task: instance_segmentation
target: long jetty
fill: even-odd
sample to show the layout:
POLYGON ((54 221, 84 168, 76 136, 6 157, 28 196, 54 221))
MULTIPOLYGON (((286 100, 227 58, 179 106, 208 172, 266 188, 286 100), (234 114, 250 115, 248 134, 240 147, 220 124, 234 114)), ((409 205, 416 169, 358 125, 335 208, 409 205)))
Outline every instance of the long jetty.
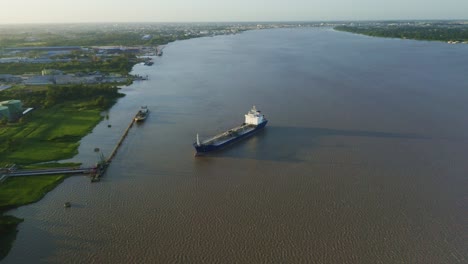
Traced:
POLYGON ((94 173, 93 174, 91 180, 93 182, 99 181, 100 179, 105 173, 109 165, 112 161, 123 142, 126 138, 130 130, 133 126, 135 122, 135 118, 138 113, 132 118, 132 119, 130 123, 125 130, 123 134, 118 141, 116 145, 108 157, 108 158, 99 162, 94 173))
POLYGON ((127 136, 130 130, 133 126, 135 122, 135 118, 132 118, 132 120, 128 126, 125 130, 123 134, 120 138, 117 144, 112 151, 109 156, 106 160, 107 163, 110 163, 116 154, 119 148, 120 147, 127 136))

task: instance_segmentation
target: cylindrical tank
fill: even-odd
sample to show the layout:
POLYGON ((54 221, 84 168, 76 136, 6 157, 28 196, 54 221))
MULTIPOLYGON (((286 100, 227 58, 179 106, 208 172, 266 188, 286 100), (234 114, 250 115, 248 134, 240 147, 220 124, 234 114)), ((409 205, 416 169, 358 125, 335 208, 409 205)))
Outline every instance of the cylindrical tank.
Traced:
POLYGON ((22 111, 22 104, 20 100, 11 100, 4 102, 0 103, 2 105, 9 108, 10 114, 17 113, 23 112, 22 111))
POLYGON ((9 119, 10 119, 10 115, 9 108, 5 106, 0 106, 0 119, 3 119, 5 117, 9 119))

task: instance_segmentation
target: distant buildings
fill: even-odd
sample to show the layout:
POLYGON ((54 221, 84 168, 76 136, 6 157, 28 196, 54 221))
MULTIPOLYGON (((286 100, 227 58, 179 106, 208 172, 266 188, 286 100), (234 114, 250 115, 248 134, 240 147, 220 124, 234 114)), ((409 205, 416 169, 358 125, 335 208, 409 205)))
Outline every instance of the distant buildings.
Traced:
POLYGON ((0 82, 13 83, 20 83, 22 82, 22 78, 11 74, 0 74, 0 82))
POLYGON ((49 47, 16 47, 4 48, 5 52, 10 52, 17 51, 15 52, 21 51, 19 52, 30 51, 76 51, 81 50, 81 47, 77 46, 53 46, 49 47))
POLYGON ((56 70, 43 70, 42 75, 26 74, 18 76, 7 74, 0 74, 0 91, 10 88, 12 85, 7 84, 22 84, 30 86, 59 85, 93 84, 106 83, 125 83, 132 77, 123 76, 119 74, 94 72, 92 73, 85 73, 65 74, 64 72, 56 70))
POLYGON ((55 84, 59 85, 70 84, 91 84, 102 83, 103 77, 101 74, 93 74, 82 76, 78 76, 70 74, 66 74, 68 75, 58 75, 54 76, 54 80, 55 84))
POLYGON ((50 75, 63 75, 64 73, 63 71, 52 69, 43 69, 41 73, 43 75, 41 76, 50 75))
POLYGON ((97 54, 120 54, 125 53, 136 54, 141 52, 143 48, 137 47, 116 46, 115 46, 93 46, 92 49, 94 49, 97 54))
MULTIPOLYGON (((44 64, 58 62, 69 62, 73 60, 69 58, 61 59, 41 58, 35 58, 15 57, 10 57, 8 58, 0 58, 0 63, 33 63, 31 64, 38 63, 36 64, 42 63, 44 64)), ((82 59, 78 59, 78 61, 83 62, 89 61, 90 60, 82 59)))
POLYGON ((38 76, 33 76, 27 79, 23 82, 26 85, 49 85, 54 84, 54 77, 51 75, 36 75, 38 76))

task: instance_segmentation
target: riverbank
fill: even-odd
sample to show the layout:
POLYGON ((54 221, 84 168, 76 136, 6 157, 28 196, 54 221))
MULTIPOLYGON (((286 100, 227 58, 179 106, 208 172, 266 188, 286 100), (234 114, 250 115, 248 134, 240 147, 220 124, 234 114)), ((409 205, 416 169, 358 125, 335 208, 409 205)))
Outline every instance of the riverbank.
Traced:
POLYGON ((17 227, 24 220, 16 217, 4 214, 7 210, 19 207, 20 206, 36 202, 43 198, 46 194, 60 184, 66 177, 62 175, 54 175, 52 176, 22 177, 16 177, 10 178, 1 184, 0 201, 0 260, 4 258, 8 253, 16 237, 17 227))
MULTIPOLYGON (((89 134, 96 125, 105 118, 102 112, 110 108, 122 94, 118 93, 117 89, 110 87, 101 89, 109 89, 105 95, 96 96, 90 93, 79 100, 70 98, 80 98, 80 96, 66 97, 67 89, 62 90, 55 87, 55 99, 61 102, 49 107, 36 109, 16 123, 10 123, 0 127, 0 168, 12 163, 24 168, 67 167, 80 165, 78 164, 65 164, 57 163, 36 165, 40 163, 67 159, 77 155, 80 139, 89 134)), ((5 215, 6 211, 20 206, 37 202, 67 178, 63 175, 53 175, 51 176, 19 177, 9 178, 0 184, 0 243, 3 248, 10 248, 16 236, 17 225, 23 221, 12 216, 5 215)), ((38 91, 37 97, 42 104, 48 96, 52 96, 52 92, 38 91)), ((1 251, 0 256, 6 256, 7 252, 1 251)), ((88 93, 87 89, 83 88, 83 93, 88 93)), ((95 92, 100 90, 96 87, 95 92)), ((74 92, 79 92, 79 88, 74 92)), ((28 95, 34 99, 33 95, 28 95)))
POLYGON ((16 230, 17 225, 24 221, 21 219, 11 216, 6 216, 0 215, 0 260, 1 260, 5 257, 6 257, 12 246, 12 242, 14 241, 16 237, 17 229, 16 230))
MULTIPOLYGON (((32 113, 24 123, 13 124, 0 128, 0 158, 3 164, 17 164, 26 168, 37 167, 31 164, 56 160, 62 160, 76 155, 80 139, 90 133, 95 125, 103 119, 100 109, 80 110, 73 106, 58 105, 49 109, 40 109, 32 113)), ((9 215, 5 215, 7 211, 24 205, 37 202, 57 186, 65 179, 65 175, 52 175, 50 176, 20 177, 9 178, 0 184, 0 243, 2 250, 0 254, 0 260, 7 255, 10 248, 16 237, 17 227, 23 220, 9 215)), ((63 164, 58 163, 38 166, 42 167, 53 167, 67 166, 71 164, 63 164)))

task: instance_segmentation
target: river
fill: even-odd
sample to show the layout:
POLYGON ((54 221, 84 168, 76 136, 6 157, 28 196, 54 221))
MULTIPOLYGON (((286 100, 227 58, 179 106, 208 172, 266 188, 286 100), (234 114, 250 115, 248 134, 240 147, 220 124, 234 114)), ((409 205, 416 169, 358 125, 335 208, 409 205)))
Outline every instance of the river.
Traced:
POLYGON ((84 176, 71 177, 37 203, 12 210, 11 214, 25 219, 5 263, 299 263, 467 263, 468 247, 466 243, 468 148, 468 81, 468 45, 451 45, 447 43, 376 38, 335 31, 331 29, 299 28, 250 31, 241 34, 193 39, 169 44, 153 66, 135 65, 133 72, 150 78, 121 89, 126 95, 109 111, 109 120, 105 120, 83 139, 76 160, 90 166, 97 161, 96 147, 108 154, 140 106, 147 105, 151 112, 146 122, 133 127, 101 182, 93 184, 84 176), (243 115, 253 106, 261 110, 269 120, 268 126, 256 136, 208 157, 194 157, 193 143, 198 132, 204 138, 243 123, 243 115), (63 208, 64 201, 71 201, 72 208, 63 208))

